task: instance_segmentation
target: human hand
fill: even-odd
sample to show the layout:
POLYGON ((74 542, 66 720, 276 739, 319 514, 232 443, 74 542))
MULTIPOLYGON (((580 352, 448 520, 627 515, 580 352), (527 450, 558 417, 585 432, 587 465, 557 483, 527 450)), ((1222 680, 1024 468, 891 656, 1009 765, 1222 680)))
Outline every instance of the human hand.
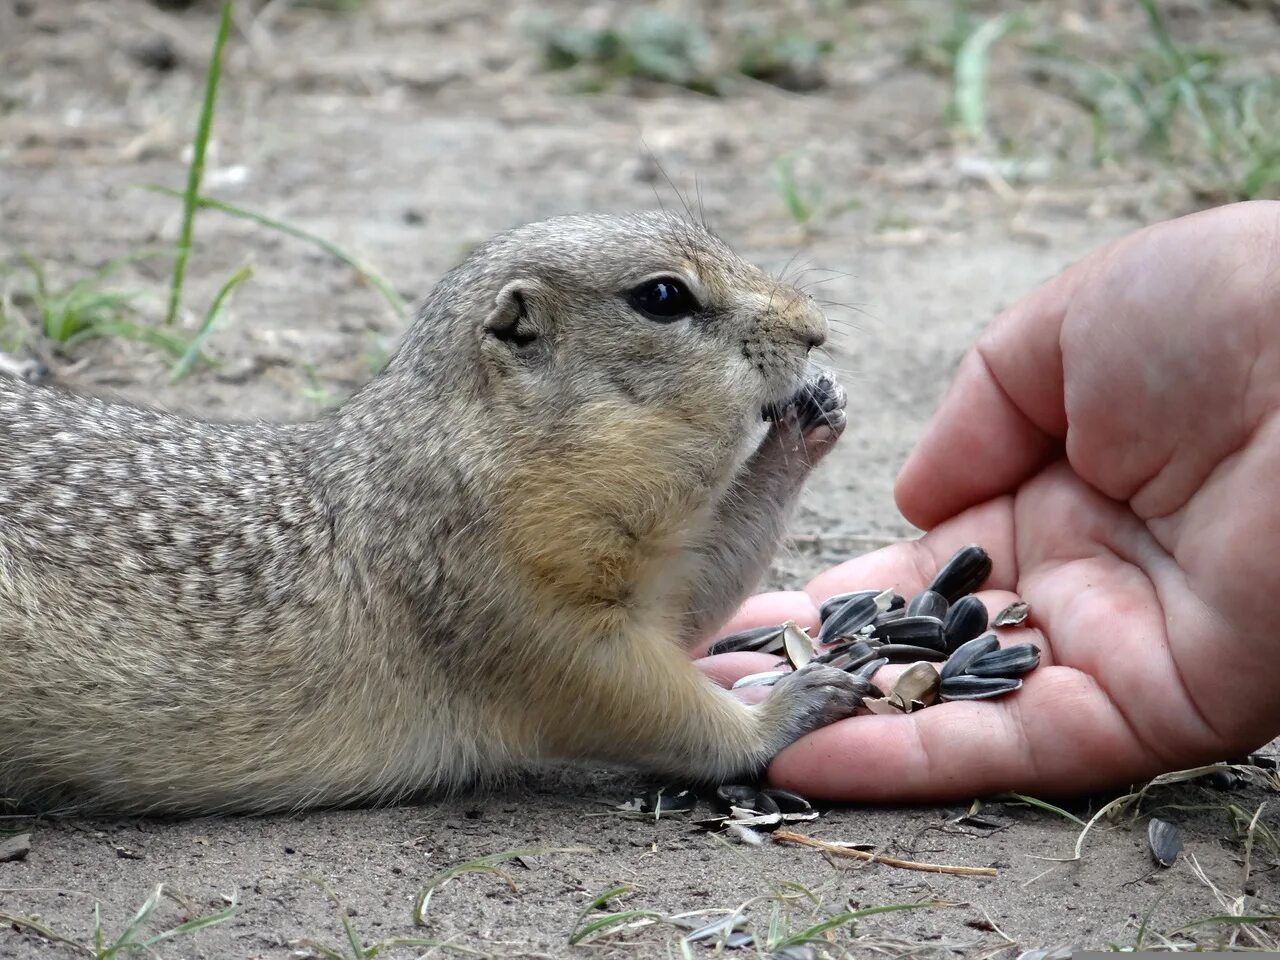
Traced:
MULTIPOLYGON (((949 393, 898 478, 896 497, 906 517, 929 532, 920 541, 896 545, 824 572, 801 592, 753 597, 729 629, 790 619, 816 623, 816 602, 843 590, 892 586, 908 596, 922 588, 956 547, 971 541, 987 547, 995 566, 983 598, 993 613, 1016 595, 1031 603, 1029 630, 1015 631, 1042 648, 1042 664, 1015 694, 1001 700, 945 703, 903 717, 859 716, 814 732, 778 755, 768 772, 774 782, 814 797, 864 801, 939 801, 1004 790, 1049 794, 1081 793, 1239 754, 1280 734, 1280 263, 1280 202, 1227 206, 1141 230, 1093 254, 1003 313, 965 357, 949 393)), ((704 660, 706 671, 722 681, 760 666, 749 654, 704 660)))

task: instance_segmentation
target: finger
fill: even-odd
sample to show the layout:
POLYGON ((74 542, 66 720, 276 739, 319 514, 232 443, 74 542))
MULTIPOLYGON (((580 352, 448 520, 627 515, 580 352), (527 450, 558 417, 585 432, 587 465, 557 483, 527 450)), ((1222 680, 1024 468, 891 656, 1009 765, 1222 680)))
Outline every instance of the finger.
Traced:
POLYGON ((968 543, 976 543, 984 547, 992 558, 993 570, 987 582, 987 587, 1012 590, 1017 582, 1017 567, 1014 553, 1012 499, 1005 497, 979 505, 937 527, 918 540, 902 542, 845 562, 818 575, 804 589, 815 605, 838 593, 862 589, 894 589, 908 598, 924 589, 955 551, 968 543))
POLYGON ((1030 294, 996 319, 962 361, 952 385, 898 477, 894 491, 899 508, 911 522, 926 530, 971 505, 1014 490, 1020 481, 1033 474, 1060 450, 1067 424, 1063 395, 1063 362, 1059 339, 1066 311, 1078 283, 1088 270, 1090 261, 1082 262, 1030 294))
POLYGON ((858 716, 815 731, 781 752, 768 768, 769 781, 815 799, 862 803, 955 801, 1007 790, 1041 795, 1077 794, 1156 774, 1162 765, 1139 746, 1111 701, 1086 674, 1066 667, 1047 667, 1030 674, 1021 690, 1000 701, 948 702, 903 716, 858 716))
POLYGON ((694 666, 714 682, 721 686, 728 688, 741 677, 756 673, 785 669, 789 669, 779 656, 755 653, 730 653, 703 658, 695 661, 694 666))

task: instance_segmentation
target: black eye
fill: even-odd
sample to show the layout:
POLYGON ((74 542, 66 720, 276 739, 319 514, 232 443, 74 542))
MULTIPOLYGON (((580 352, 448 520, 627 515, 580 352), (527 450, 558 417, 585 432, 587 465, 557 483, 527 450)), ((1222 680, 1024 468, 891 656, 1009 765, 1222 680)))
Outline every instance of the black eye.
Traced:
POLYGON ((662 322, 666 322, 696 313, 701 307, 683 281, 670 277, 662 277, 646 281, 630 291, 629 300, 633 307, 650 318, 662 322))

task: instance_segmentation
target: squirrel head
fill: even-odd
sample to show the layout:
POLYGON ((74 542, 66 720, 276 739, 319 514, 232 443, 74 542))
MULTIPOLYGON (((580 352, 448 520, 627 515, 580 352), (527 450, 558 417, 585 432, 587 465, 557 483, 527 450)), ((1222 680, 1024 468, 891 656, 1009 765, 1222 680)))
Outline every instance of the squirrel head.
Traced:
POLYGON ((759 421, 761 409, 786 400, 798 388, 811 348, 825 342, 827 320, 809 296, 776 281, 740 258, 704 226, 663 212, 636 215, 559 217, 520 227, 484 243, 446 277, 432 295, 396 362, 439 366, 443 359, 482 383, 485 403, 557 415, 603 404, 639 413, 670 414, 676 420, 714 416, 740 430, 743 420, 759 421))

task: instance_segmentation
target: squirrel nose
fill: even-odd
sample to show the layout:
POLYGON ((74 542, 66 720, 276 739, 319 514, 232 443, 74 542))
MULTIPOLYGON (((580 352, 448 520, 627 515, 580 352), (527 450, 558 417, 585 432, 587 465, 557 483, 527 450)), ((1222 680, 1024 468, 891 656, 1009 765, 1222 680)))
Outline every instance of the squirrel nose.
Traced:
POLYGON ((826 340, 826 332, 822 330, 812 328, 803 332, 801 339, 805 346, 806 352, 814 348, 822 346, 826 340))

